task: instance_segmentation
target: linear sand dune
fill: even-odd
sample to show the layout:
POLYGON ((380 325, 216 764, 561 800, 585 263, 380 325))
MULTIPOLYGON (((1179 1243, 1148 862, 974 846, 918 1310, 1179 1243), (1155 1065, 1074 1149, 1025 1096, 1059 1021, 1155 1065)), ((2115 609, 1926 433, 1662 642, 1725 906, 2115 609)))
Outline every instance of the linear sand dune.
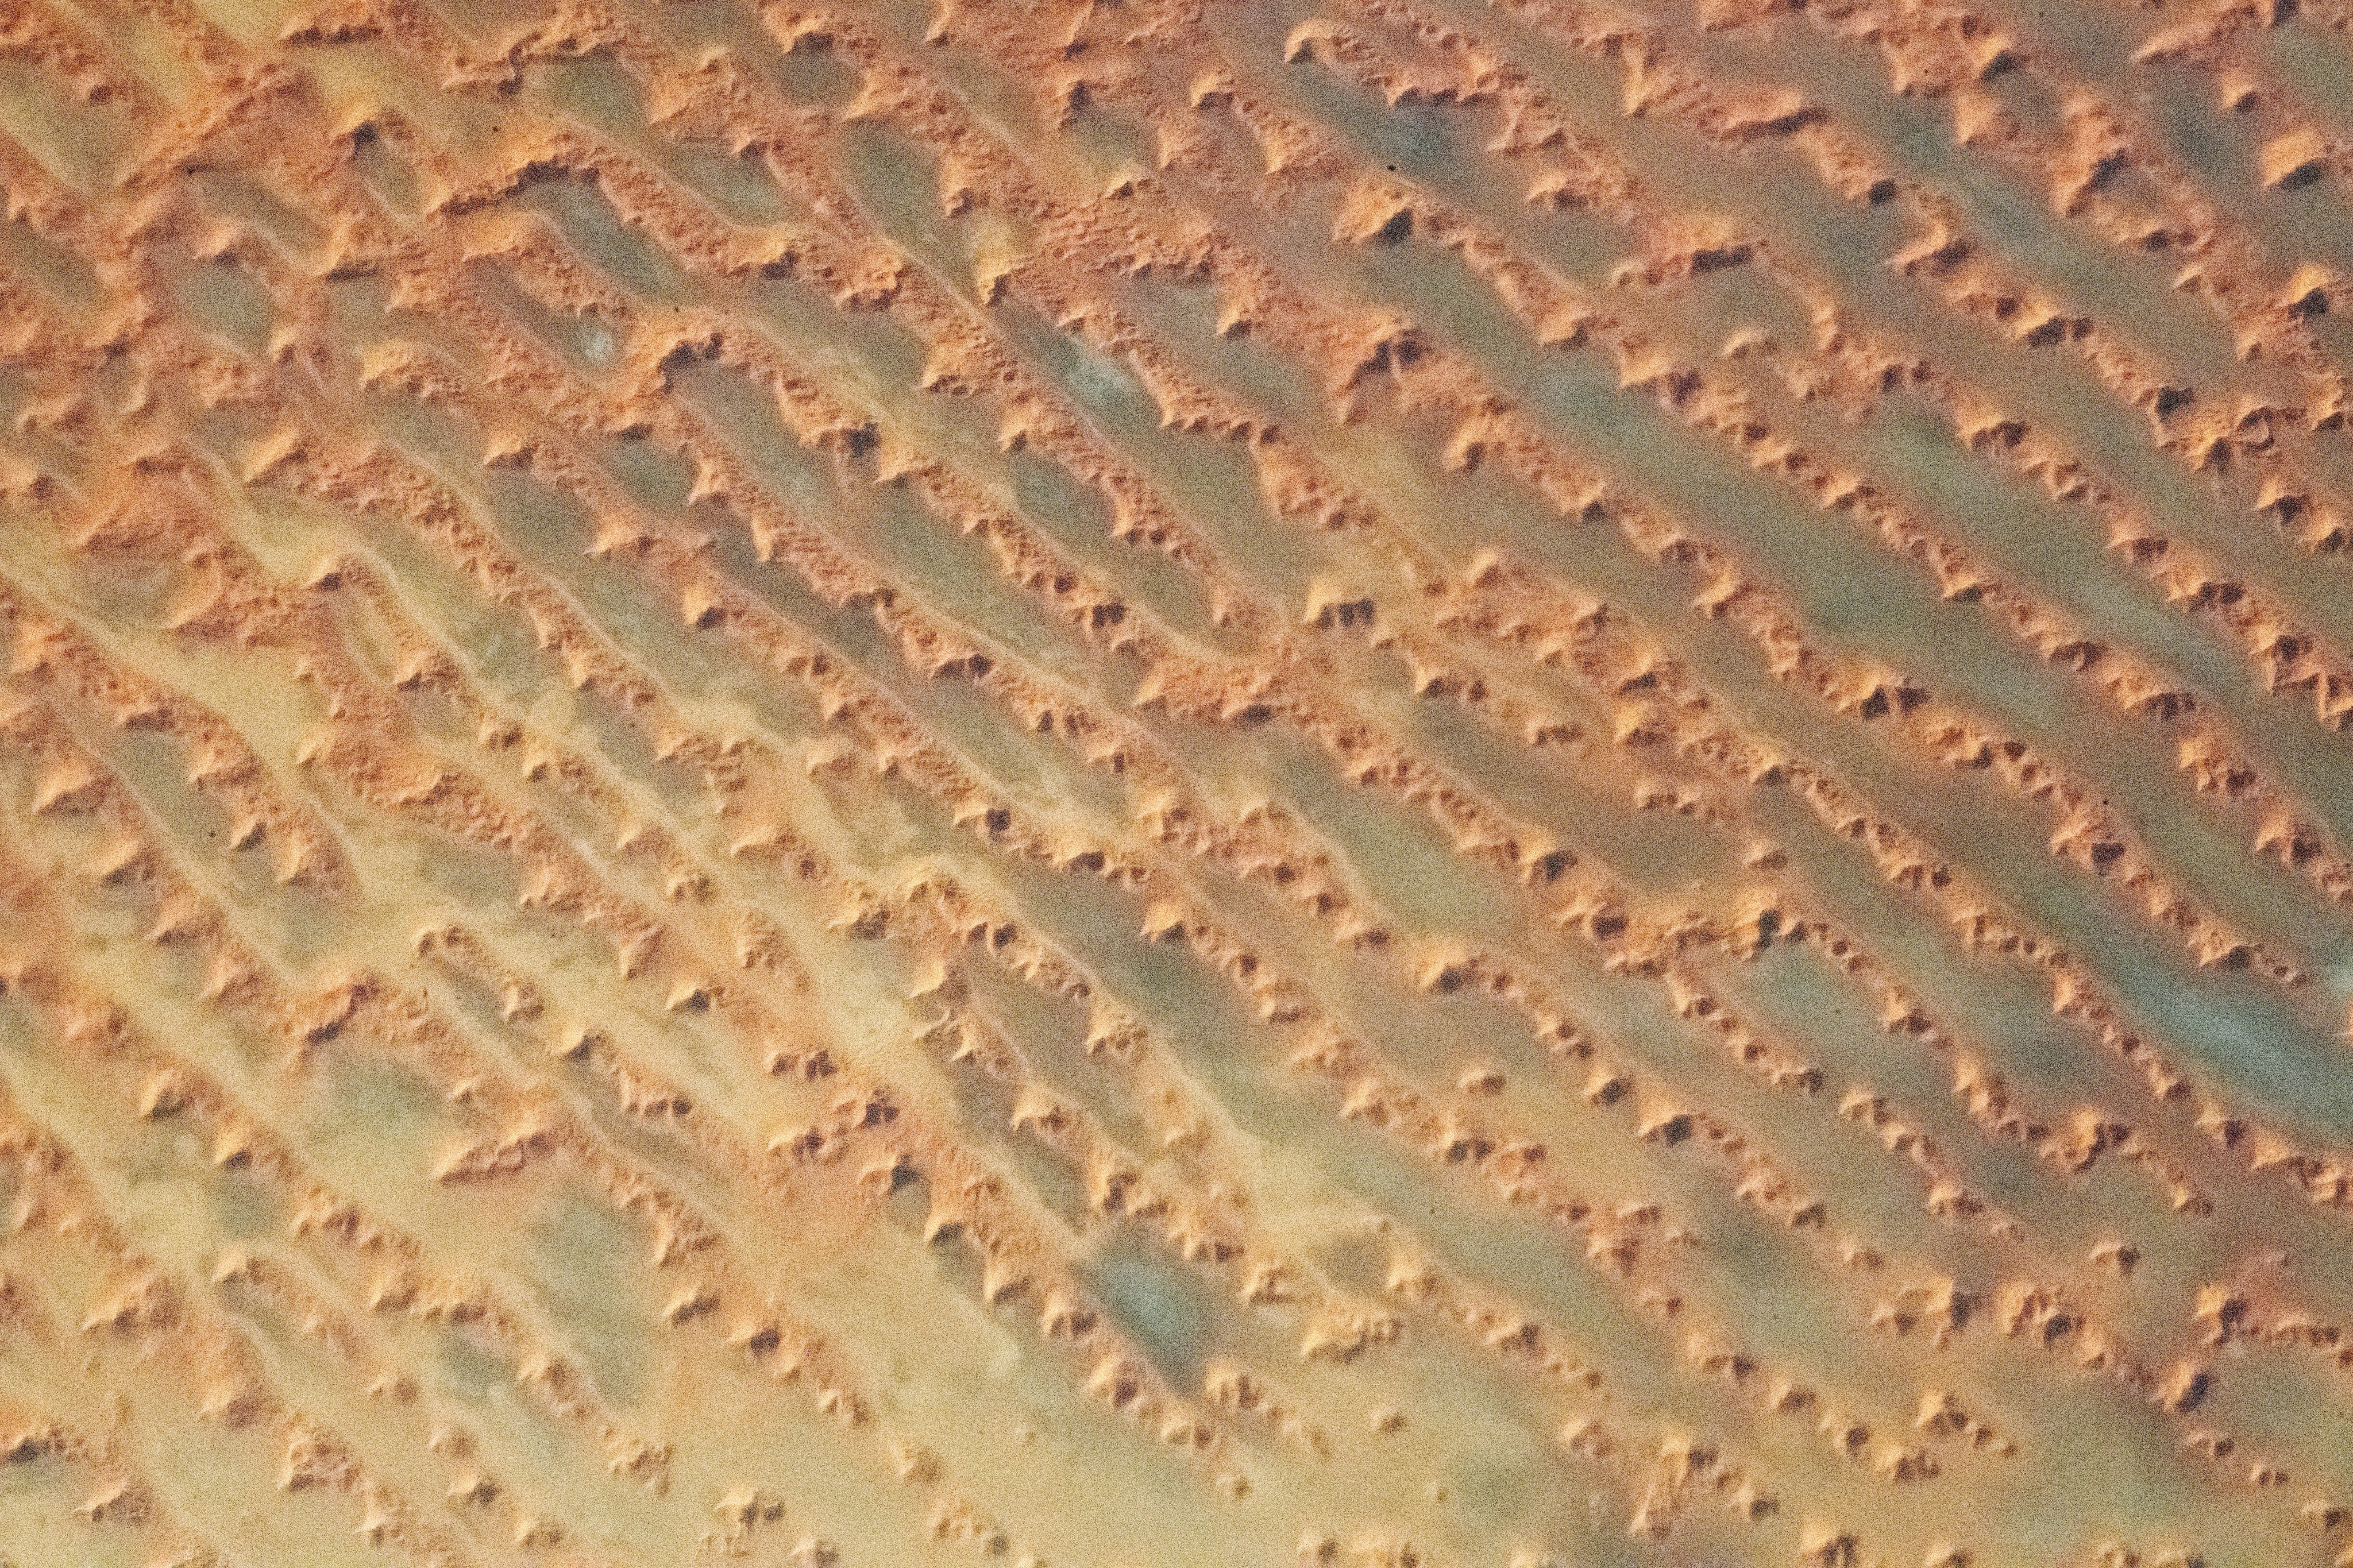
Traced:
POLYGON ((23 0, 0 31, 0 1560, 9 1564, 1169 1565, 2353 1565, 2353 6, 2337 0, 23 0))

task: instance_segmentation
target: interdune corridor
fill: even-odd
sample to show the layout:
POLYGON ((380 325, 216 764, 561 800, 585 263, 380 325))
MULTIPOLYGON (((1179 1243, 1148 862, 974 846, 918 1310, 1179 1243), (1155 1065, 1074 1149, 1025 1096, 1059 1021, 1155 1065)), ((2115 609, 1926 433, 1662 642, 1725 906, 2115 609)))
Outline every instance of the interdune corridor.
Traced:
POLYGON ((2353 1495, 2353 0, 5 0, 0 40, 0 1558, 10 1568, 2348 1568, 2353 1495))

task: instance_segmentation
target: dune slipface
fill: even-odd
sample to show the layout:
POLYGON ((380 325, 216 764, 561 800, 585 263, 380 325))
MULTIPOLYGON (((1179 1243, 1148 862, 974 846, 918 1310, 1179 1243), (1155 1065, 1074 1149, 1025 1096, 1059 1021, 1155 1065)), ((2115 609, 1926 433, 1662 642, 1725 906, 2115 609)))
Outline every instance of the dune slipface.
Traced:
POLYGON ((0 25, 0 1560, 37 1564, 1031 1566, 2353 1565, 2353 9, 2341 0, 21 0, 0 25))

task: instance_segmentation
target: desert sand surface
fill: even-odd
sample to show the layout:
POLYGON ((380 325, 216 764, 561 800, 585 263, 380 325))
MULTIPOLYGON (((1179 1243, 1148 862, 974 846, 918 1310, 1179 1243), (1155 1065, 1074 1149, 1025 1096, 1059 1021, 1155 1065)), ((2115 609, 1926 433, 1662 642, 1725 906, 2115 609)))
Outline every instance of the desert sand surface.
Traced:
POLYGON ((0 17, 0 1550, 8 1568, 2348 1568, 2353 1559, 2353 5, 2338 0, 10 0, 0 17))

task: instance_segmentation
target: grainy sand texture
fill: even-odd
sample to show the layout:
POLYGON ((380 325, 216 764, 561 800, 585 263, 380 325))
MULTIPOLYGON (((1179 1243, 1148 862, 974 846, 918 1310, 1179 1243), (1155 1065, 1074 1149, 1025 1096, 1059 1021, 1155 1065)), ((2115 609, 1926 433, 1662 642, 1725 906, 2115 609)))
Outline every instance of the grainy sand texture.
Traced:
POLYGON ((0 1557, 11 1568, 2325 1568, 2353 1554, 2353 3, 2300 0, 5 0, 0 40, 0 1557))

